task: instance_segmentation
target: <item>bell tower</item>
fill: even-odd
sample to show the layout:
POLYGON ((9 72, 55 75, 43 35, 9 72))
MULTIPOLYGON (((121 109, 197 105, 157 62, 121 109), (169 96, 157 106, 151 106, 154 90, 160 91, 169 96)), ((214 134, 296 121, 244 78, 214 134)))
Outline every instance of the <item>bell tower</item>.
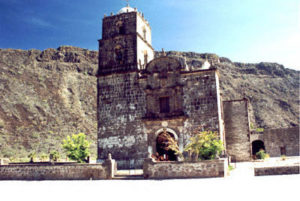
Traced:
POLYGON ((102 38, 99 42, 99 75, 102 75, 116 73, 123 73, 136 71, 144 69, 147 63, 154 58, 154 50, 151 44, 151 29, 148 21, 144 18, 143 14, 139 12, 134 8, 132 8, 128 5, 123 8, 115 15, 113 13, 109 16, 104 16, 102 27, 102 38))

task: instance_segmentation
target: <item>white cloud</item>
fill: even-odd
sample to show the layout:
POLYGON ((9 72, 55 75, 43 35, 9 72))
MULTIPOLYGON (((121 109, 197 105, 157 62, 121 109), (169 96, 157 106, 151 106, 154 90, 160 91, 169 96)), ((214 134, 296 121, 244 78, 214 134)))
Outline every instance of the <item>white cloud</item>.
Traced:
POLYGON ((54 26, 48 22, 40 18, 34 17, 29 17, 31 18, 27 18, 26 21, 31 24, 36 26, 45 27, 49 27, 53 28, 54 26))

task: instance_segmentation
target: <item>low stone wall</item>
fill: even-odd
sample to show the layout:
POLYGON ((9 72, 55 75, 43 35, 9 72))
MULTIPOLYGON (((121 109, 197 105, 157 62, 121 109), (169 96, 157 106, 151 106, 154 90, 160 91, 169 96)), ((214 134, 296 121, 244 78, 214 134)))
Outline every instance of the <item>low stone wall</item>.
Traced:
POLYGON ((296 174, 300 174, 299 165, 295 165, 293 166, 286 166, 268 167, 264 167, 256 168, 254 169, 255 175, 256 176, 274 175, 279 175, 296 174))
POLYGON ((5 158, 0 158, 0 166, 3 165, 8 165, 10 161, 9 159, 5 158))
POLYGON ((214 160, 194 162, 156 162, 149 158, 144 161, 143 169, 144 173, 144 178, 149 179, 161 179, 184 178, 199 178, 220 177, 226 177, 228 170, 228 160, 226 159, 214 160))
POLYGON ((0 180, 88 180, 92 179, 94 180, 109 179, 113 178, 114 174, 116 171, 116 163, 112 160, 107 160, 101 164, 78 164, 74 163, 68 164, 35 164, 13 164, 0 166, 0 180))

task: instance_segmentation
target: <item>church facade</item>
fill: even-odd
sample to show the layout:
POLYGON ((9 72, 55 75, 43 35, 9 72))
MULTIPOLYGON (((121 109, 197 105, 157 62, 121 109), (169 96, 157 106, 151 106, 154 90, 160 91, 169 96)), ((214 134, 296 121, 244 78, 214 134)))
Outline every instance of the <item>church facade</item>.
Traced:
MULTIPOLYGON (((105 160, 109 152, 117 162, 119 168, 141 168, 144 160, 149 154, 168 155, 165 151, 161 150, 160 137, 165 132, 176 140, 181 152, 193 134, 196 130, 217 131, 226 148, 226 152, 239 161, 246 161, 251 159, 251 153, 250 132, 248 116, 248 103, 246 99, 222 102, 219 87, 219 72, 214 65, 210 66, 204 65, 198 68, 190 69, 183 58, 170 57, 163 55, 154 59, 154 51, 151 39, 151 28, 148 22, 141 13, 131 7, 127 6, 114 15, 103 17, 102 38, 99 42, 98 100, 98 161, 105 160)), ((173 158, 170 153, 167 157, 173 158)))

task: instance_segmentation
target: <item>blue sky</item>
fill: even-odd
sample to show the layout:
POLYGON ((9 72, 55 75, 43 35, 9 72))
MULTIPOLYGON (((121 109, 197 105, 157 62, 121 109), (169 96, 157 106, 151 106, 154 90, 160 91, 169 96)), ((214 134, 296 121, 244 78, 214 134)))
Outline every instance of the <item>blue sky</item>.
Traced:
MULTIPOLYGON (((227 57, 233 61, 248 62, 252 63, 261 61, 282 63, 287 67, 300 70, 300 0, 131 0, 130 5, 143 12, 152 27, 153 47, 157 50, 165 49, 166 50, 187 51, 215 53, 220 56, 227 57)), ((98 48, 97 40, 101 38, 101 22, 104 14, 116 13, 122 7, 126 5, 126 0, 0 0, 0 48, 35 49, 57 48, 62 45, 71 45, 94 50, 98 48)))

